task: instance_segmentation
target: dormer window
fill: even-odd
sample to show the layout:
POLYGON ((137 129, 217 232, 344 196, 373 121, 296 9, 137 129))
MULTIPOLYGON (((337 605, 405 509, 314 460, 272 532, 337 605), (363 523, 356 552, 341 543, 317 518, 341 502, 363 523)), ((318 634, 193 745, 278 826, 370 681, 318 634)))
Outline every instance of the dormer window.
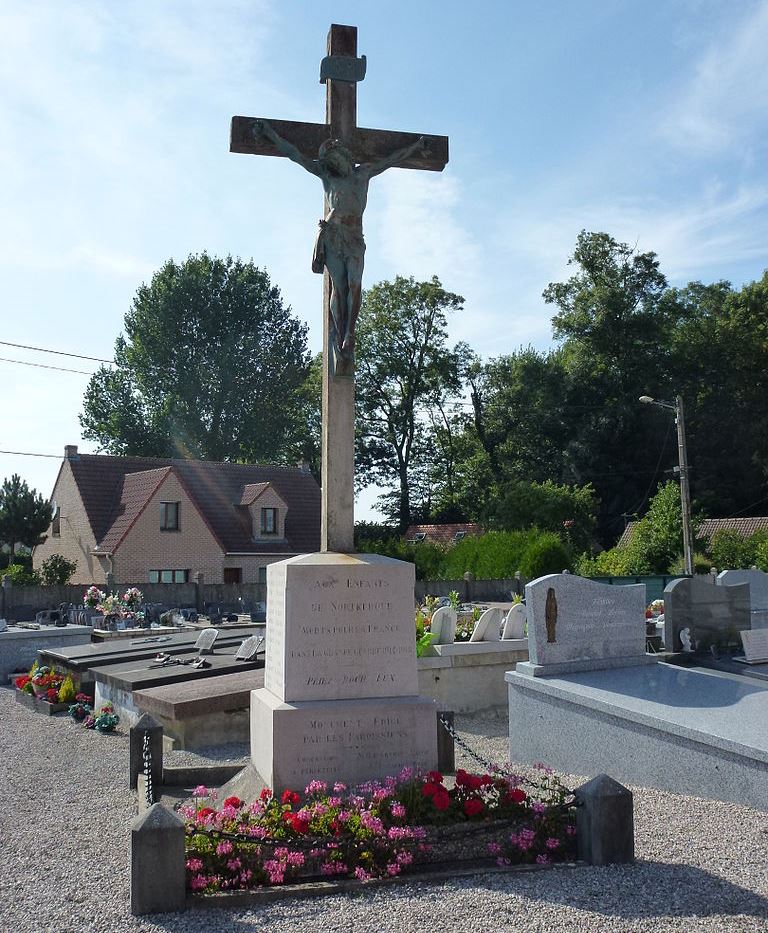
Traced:
POLYGON ((160 530, 165 531, 179 531, 179 502, 160 502, 160 530))
POLYGON ((261 520, 260 529, 262 535, 276 535, 278 532, 278 508, 261 508, 261 520))

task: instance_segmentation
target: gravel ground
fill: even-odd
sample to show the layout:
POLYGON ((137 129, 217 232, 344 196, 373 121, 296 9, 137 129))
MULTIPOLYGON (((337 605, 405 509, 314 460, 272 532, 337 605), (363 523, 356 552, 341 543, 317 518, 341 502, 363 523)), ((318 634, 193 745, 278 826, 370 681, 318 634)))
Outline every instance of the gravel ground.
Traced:
MULTIPOLYGON (((268 930, 272 933, 391 931, 486 931, 607 931, 690 933, 696 931, 768 931, 768 815, 737 806, 635 788, 638 863, 632 866, 551 870, 529 873, 483 874, 439 884, 412 883, 365 891, 357 895, 291 901, 252 910, 208 910, 133 919, 128 908, 129 863, 128 830, 136 805, 127 789, 128 747, 126 734, 97 735, 62 718, 37 715, 15 702, 10 688, 0 688, 3 754, 0 775, 6 799, 0 822, 0 933, 124 933, 208 933, 268 930)), ((459 716, 456 723, 466 740, 490 759, 503 760, 506 751, 503 721, 459 716)), ((472 764, 458 756, 458 764, 472 764)))

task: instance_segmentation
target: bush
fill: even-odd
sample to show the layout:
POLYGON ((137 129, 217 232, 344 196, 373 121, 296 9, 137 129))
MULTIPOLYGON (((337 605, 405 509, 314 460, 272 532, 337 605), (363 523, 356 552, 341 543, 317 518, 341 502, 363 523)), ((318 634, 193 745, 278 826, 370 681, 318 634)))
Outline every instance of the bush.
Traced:
POLYGON ((30 567, 22 564, 15 563, 0 571, 0 576, 9 576, 13 585, 17 586, 36 585, 40 585, 41 581, 40 576, 37 572, 30 567))
POLYGON ((65 678, 58 692, 58 702, 64 704, 64 703, 69 704, 74 703, 76 694, 72 677, 68 674, 65 678))
POLYGON ((43 585, 50 586, 67 584, 77 570, 77 562, 68 560, 59 554, 53 554, 42 563, 40 571, 40 575, 43 585))
POLYGON ((573 563, 570 553, 557 534, 550 532, 543 532, 528 546, 521 559, 520 569, 524 577, 529 580, 548 574, 561 572, 565 569, 572 570, 573 563))

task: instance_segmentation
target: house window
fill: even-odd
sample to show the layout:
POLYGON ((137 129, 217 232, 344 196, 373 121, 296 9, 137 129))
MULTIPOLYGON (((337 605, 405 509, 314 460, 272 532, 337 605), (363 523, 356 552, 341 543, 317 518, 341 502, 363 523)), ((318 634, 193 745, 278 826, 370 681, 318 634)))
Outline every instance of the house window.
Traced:
POLYGON ((52 537, 61 537, 60 524, 60 516, 57 510, 52 519, 51 526, 51 533, 52 537))
POLYGON ((278 508, 261 508, 261 534, 268 535, 272 535, 277 534, 278 520, 278 508))
POLYGON ((165 584, 178 583, 187 583, 189 580, 190 570, 149 570, 149 583, 161 583, 165 584))
POLYGON ((160 502, 160 529, 166 531, 179 531, 179 502, 160 502))
POLYGON ((260 584, 266 584, 267 580, 267 569, 264 565, 258 568, 258 578, 257 582, 260 584))

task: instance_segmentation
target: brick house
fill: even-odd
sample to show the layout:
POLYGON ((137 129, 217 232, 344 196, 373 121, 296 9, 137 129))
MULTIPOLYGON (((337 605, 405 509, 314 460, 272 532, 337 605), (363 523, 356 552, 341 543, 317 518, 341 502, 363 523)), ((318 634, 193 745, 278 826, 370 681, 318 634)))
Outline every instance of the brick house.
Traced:
POLYGON ((54 516, 45 541, 34 549, 33 565, 36 569, 54 552, 78 563, 73 584, 105 583, 109 573, 116 584, 191 582, 198 571, 208 583, 265 582, 267 564, 295 555, 320 550, 320 488, 310 473, 304 468, 83 454, 74 445, 65 447, 65 455, 53 491, 54 516))
POLYGON ((484 530, 478 523, 452 523, 450 524, 414 524, 409 526, 405 535, 407 543, 415 543, 426 541, 445 546, 453 545, 467 536, 481 536, 484 530))

